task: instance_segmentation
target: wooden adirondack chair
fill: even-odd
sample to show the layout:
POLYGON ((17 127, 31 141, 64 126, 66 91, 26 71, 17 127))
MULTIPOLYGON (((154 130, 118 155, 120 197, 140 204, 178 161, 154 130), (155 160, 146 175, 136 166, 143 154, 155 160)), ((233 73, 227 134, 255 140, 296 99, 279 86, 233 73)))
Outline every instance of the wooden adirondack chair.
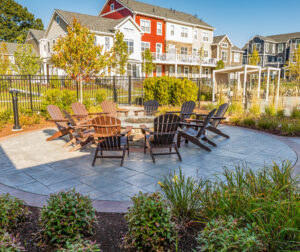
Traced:
POLYGON ((73 116, 80 121, 84 121, 89 119, 87 118, 91 115, 95 115, 94 116, 105 114, 106 113, 88 113, 84 104, 76 102, 77 103, 72 103, 71 107, 74 113, 73 116))
POLYGON ((125 113, 125 116, 129 116, 128 115, 129 110, 125 109, 117 109, 117 107, 115 103, 111 101, 107 100, 108 101, 103 101, 101 104, 102 109, 104 113, 109 115, 109 116, 117 118, 118 117, 118 113, 125 113))
POLYGON ((205 134, 206 129, 210 126, 211 119, 214 115, 216 111, 216 108, 209 113, 205 119, 202 124, 195 124, 182 122, 181 125, 186 127, 184 128, 178 132, 177 139, 177 145, 180 149, 181 139, 183 137, 186 141, 187 144, 189 141, 205 150, 210 152, 212 150, 200 142, 202 141, 206 142, 216 147, 217 145, 206 137, 205 134))
MULTIPOLYGON (((226 119, 224 116, 227 111, 229 107, 229 103, 225 103, 221 105, 220 106, 217 111, 213 118, 212 117, 210 125, 207 128, 207 130, 224 137, 226 138, 230 138, 230 136, 229 136, 221 131, 221 130, 217 128, 222 120, 226 119)), ((203 123, 203 120, 191 119, 186 120, 189 122, 203 123)), ((207 114, 198 114, 195 116, 200 117, 207 117, 207 114)))
POLYGON ((183 161, 178 150, 176 144, 174 140, 181 119, 178 115, 172 114, 166 114, 158 117, 154 119, 154 131, 152 131, 145 126, 141 125, 142 130, 145 135, 145 140, 144 151, 146 154, 146 149, 149 148, 150 154, 154 163, 155 163, 155 155, 162 155, 177 154, 180 161, 183 161), (154 153, 152 149, 162 149, 164 148, 168 148, 170 152, 162 152, 154 153), (175 152, 172 152, 172 148, 174 148, 175 152))
POLYGON ((89 129, 90 125, 77 124, 70 114, 66 111, 64 110, 65 117, 68 119, 72 129, 73 129, 73 137, 64 147, 70 146, 70 145, 74 144, 74 147, 69 151, 72 152, 78 150, 90 144, 94 143, 94 134, 95 134, 94 130, 91 130, 89 129))
POLYGON ((51 120, 48 120, 55 123, 58 129, 58 132, 55 133, 50 137, 45 140, 50 141, 59 138, 63 136, 68 135, 70 136, 70 139, 72 139, 72 129, 68 123, 69 123, 69 120, 65 118, 58 107, 54 105, 48 105, 47 108, 47 110, 51 118, 51 120))
POLYGON ((159 105, 159 102, 155 100, 149 100, 144 103, 144 109, 142 110, 135 110, 134 112, 136 117, 137 115, 138 117, 138 113, 143 112, 145 116, 146 115, 148 116, 155 115, 157 113, 159 105))
POLYGON ((185 122, 187 118, 188 119, 189 119, 193 113, 194 110, 196 105, 194 101, 187 101, 182 104, 181 109, 180 111, 170 111, 166 113, 180 113, 181 122, 185 122))
POLYGON ((125 131, 121 133, 121 121, 114 117, 104 115, 94 118, 91 125, 92 125, 95 131, 95 138, 97 143, 97 147, 93 161, 92 166, 94 166, 97 158, 121 158, 121 166, 123 166, 126 150, 127 150, 129 156, 129 137, 132 127, 127 127, 125 131), (119 156, 104 156, 102 151, 121 151, 123 155, 119 156))

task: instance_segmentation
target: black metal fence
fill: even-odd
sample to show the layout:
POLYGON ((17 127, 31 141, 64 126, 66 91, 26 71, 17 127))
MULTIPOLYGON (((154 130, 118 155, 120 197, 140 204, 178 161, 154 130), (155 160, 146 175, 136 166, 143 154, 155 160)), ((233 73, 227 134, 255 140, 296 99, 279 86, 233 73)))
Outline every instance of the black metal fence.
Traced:
MULTIPOLYGON (((43 100, 43 95, 47 90, 56 88, 61 90, 65 89, 76 92, 79 101, 80 95, 80 84, 76 81, 66 76, 31 75, 2 75, 0 78, 0 108, 12 109, 12 98, 10 92, 11 90, 15 90, 19 92, 19 106, 25 109, 29 109, 33 111, 40 111, 43 100)), ((138 78, 129 76, 111 76, 107 77, 95 77, 85 81, 82 86, 83 90, 83 98, 94 100, 98 91, 101 90, 106 93, 106 99, 111 100, 119 104, 138 105, 142 105, 144 96, 143 87, 143 82, 145 78, 141 77, 138 78)), ((190 79, 198 85, 199 89, 198 101, 200 101, 202 92, 203 91, 211 88, 211 80, 207 79, 192 78, 190 79)))

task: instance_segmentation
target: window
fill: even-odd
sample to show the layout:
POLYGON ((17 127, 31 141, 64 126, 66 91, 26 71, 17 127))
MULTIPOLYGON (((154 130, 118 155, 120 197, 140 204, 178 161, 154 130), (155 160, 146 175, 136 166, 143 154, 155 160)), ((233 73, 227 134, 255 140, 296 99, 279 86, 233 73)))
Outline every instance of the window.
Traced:
POLYGON ((156 53, 158 54, 162 54, 162 44, 160 43, 156 43, 156 53))
POLYGON ((265 49, 266 53, 269 53, 270 49, 270 44, 268 43, 265 44, 265 49))
POLYGON ((114 11, 114 4, 113 2, 110 6, 110 11, 114 11))
POLYGON ((234 55, 234 60, 233 61, 237 63, 238 62, 240 62, 240 54, 235 52, 234 55))
POLYGON ((220 45, 224 48, 228 48, 228 43, 223 43, 220 45))
POLYGON ((204 70, 205 75, 208 75, 209 73, 209 68, 205 68, 205 72, 204 70))
POLYGON ((296 42, 297 47, 300 43, 300 39, 297 39, 296 42))
POLYGON ((181 74, 181 66, 178 66, 177 71, 178 74, 181 74))
POLYGON ((181 37, 186 37, 187 39, 188 35, 188 28, 182 27, 181 28, 181 37))
POLYGON ((184 76, 187 77, 188 77, 189 73, 189 68, 190 67, 186 66, 184 68, 184 76))
POLYGON ((203 52, 203 56, 207 58, 209 55, 207 54, 209 54, 208 50, 203 50, 204 54, 203 52))
POLYGON ((128 53, 130 54, 134 53, 134 41, 132 40, 124 40, 128 47, 128 53))
POLYGON ((105 49, 108 50, 110 49, 110 38, 109 37, 105 37, 105 49))
POLYGON ((168 48, 168 52, 174 54, 176 53, 176 49, 175 45, 171 44, 169 44, 168 48))
POLYGON ((139 77, 139 69, 137 65, 138 64, 128 64, 127 67, 127 75, 130 76, 135 77, 139 77))
POLYGON ((198 54, 198 49, 197 48, 193 48, 192 53, 193 56, 197 56, 198 54))
POLYGON ((146 33, 150 33, 151 28, 151 24, 150 20, 146 20, 142 19, 140 21, 141 25, 140 26, 142 30, 146 33))
POLYGON ((278 44, 278 53, 282 53, 283 51, 283 44, 278 44))
POLYGON ((170 31, 171 36, 174 36, 175 34, 175 27, 176 26, 172 25, 171 24, 170 31))
POLYGON ((60 21, 60 20, 59 16, 56 16, 56 21, 58 25, 60 21))
POLYGON ((194 39, 197 40, 198 40, 198 31, 196 30, 194 30, 194 39))
POLYGON ((275 62, 275 57, 271 57, 272 62, 275 62))
POLYGON ((272 53, 275 53, 276 48, 275 50, 275 44, 272 44, 272 53))
POLYGON ((204 41, 208 42, 209 40, 209 36, 208 32, 203 32, 202 36, 203 34, 203 41, 204 41))
POLYGON ((45 53, 47 51, 47 47, 45 43, 44 48, 45 53))
POLYGON ((163 23, 159 22, 157 24, 157 35, 162 35, 162 24, 163 23))
POLYGON ((151 50, 150 49, 150 42, 141 42, 141 51, 143 52, 147 49, 151 50))
POLYGON ((156 68, 156 75, 157 77, 161 77, 162 75, 162 66, 161 65, 157 65, 156 68))
POLYGON ((253 43, 252 46, 252 52, 254 51, 254 47, 259 53, 261 49, 261 44, 259 43, 253 43))
POLYGON ((282 57, 278 57, 277 61, 280 63, 282 63, 282 57))
POLYGON ((174 66, 170 66, 169 69, 169 75, 172 76, 173 76, 175 71, 174 66))
POLYGON ((188 50, 187 47, 181 47, 181 54, 187 55, 188 54, 188 50))
POLYGON ((221 58, 223 62, 227 62, 228 56, 228 52, 223 50, 221 52, 221 58))

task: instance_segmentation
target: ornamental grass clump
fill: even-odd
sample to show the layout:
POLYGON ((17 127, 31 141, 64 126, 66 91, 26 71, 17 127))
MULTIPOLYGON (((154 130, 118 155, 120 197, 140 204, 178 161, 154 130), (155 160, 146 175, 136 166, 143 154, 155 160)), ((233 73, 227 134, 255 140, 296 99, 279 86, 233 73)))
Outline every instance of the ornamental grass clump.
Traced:
POLYGON ((175 226, 171 219, 171 213, 165 201, 164 201, 159 193, 147 194, 140 193, 132 198, 133 206, 129 210, 125 217, 128 223, 128 231, 124 238, 123 245, 124 248, 129 251, 141 251, 145 252, 150 251, 156 251, 160 252, 165 251, 172 251, 176 239, 175 230, 175 226))
POLYGON ((25 222, 27 217, 30 212, 26 206, 25 207, 25 202, 9 195, 10 194, 0 195, 0 230, 4 230, 11 231, 17 228, 20 224, 25 222))
POLYGON ((239 220, 232 217, 233 216, 229 216, 224 219, 214 219, 207 223, 205 228, 201 231, 197 239, 199 246, 196 251, 259 251, 264 251, 264 246, 258 235, 256 234, 257 230, 256 226, 248 224, 245 227, 239 220))
POLYGON ((42 208, 40 220, 41 234, 42 241, 50 245, 58 247, 63 246, 68 242, 74 242, 94 234, 94 227, 97 222, 95 209, 93 208, 91 199, 78 193, 73 190, 66 192, 60 192, 56 194, 52 194, 47 201, 47 205, 42 208))

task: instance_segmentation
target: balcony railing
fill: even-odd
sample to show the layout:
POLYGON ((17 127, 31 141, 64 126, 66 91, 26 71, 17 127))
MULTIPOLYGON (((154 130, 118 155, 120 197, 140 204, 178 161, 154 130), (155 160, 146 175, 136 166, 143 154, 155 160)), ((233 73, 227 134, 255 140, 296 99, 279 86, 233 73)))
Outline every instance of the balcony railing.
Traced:
POLYGON ((200 57, 199 56, 191 55, 180 54, 168 53, 152 53, 154 63, 159 63, 178 64, 198 65, 200 65, 200 63, 203 65, 216 65, 217 61, 217 59, 213 58, 206 58, 200 59, 200 57))

